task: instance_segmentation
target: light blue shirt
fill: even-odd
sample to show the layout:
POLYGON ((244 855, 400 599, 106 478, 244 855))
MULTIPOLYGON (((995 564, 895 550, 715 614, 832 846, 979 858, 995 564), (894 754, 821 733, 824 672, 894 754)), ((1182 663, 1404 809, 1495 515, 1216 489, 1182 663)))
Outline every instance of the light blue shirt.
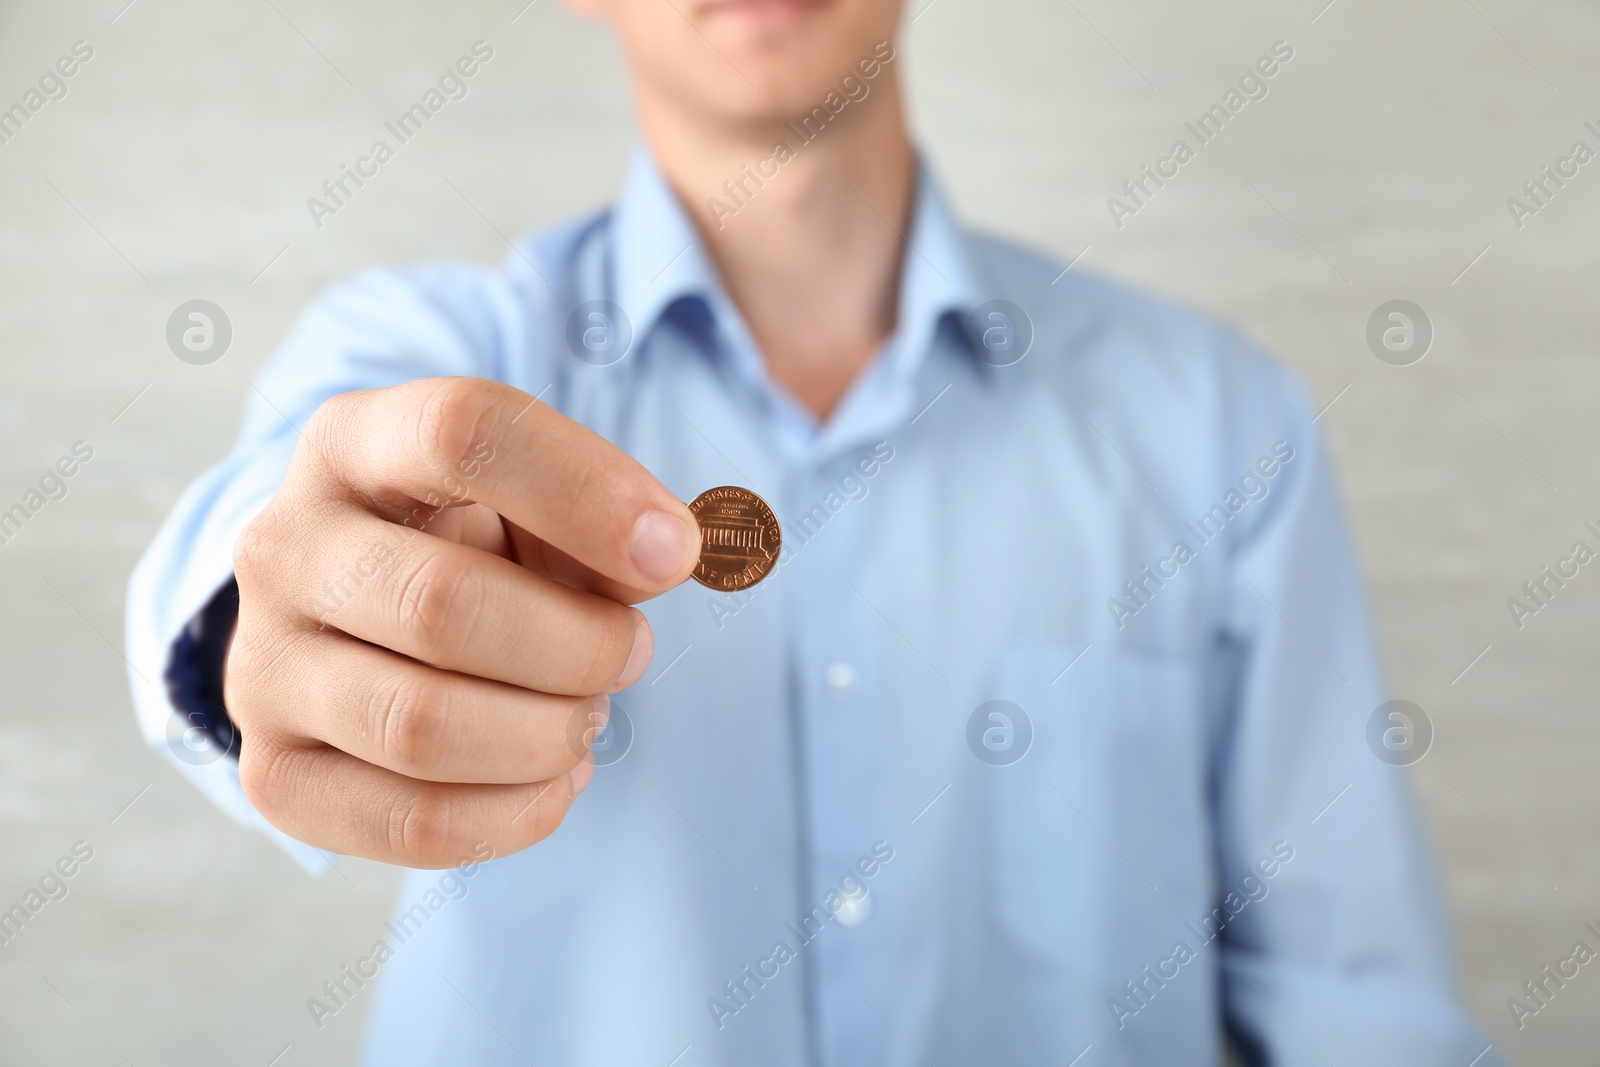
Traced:
MULTIPOLYGON (((327 396, 434 375, 482 375, 533 393, 635 456, 683 500, 730 482, 760 492, 784 523, 781 564, 743 596, 688 583, 643 606, 657 638, 646 677, 618 696, 593 783, 552 838, 523 852, 447 872, 410 872, 384 939, 307 995, 307 1030, 331 1014, 370 1009, 370 1064, 789 1065, 1211 1065, 1228 1028, 1254 1063, 1465 1067, 1488 1046, 1462 1009, 1453 983, 1447 923, 1405 771, 1375 756, 1368 722, 1387 697, 1361 577, 1305 389, 1292 375, 1214 321, 958 227, 931 178, 922 174, 900 280, 899 326, 829 419, 820 424, 774 384, 689 221, 648 158, 639 156, 613 211, 520 243, 501 269, 455 263, 368 272, 337 285, 312 305, 256 381, 236 450, 188 490, 132 579, 128 634, 140 715, 151 741, 167 746, 175 711, 159 680, 179 634, 230 575, 233 539, 278 487, 304 422, 327 396)), ((272 830, 242 797, 232 759, 190 757, 177 765, 225 808, 317 869, 328 858, 272 830)))

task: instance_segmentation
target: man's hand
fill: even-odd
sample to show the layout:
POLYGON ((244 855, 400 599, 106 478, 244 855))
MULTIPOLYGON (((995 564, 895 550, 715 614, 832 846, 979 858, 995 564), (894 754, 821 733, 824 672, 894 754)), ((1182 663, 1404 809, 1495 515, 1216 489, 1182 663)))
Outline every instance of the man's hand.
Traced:
POLYGON ((333 397, 312 418, 283 484, 265 511, 244 530, 234 552, 241 608, 225 671, 225 703, 244 738, 238 768, 247 797, 276 827, 319 848, 414 867, 454 866, 484 841, 502 856, 551 834, 594 772, 589 747, 609 712, 608 694, 639 680, 651 657, 654 639, 642 613, 628 605, 676 586, 694 570, 699 531, 688 509, 633 459, 595 434, 510 386, 472 378, 441 378, 333 397))

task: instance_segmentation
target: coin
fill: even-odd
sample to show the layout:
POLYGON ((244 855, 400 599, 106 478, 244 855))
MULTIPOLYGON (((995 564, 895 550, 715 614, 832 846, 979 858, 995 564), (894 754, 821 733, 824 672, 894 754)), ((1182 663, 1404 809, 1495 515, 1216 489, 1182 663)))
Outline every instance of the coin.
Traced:
POLYGON ((738 486, 721 486, 700 494, 689 506, 701 530, 701 553, 693 577, 707 587, 722 591, 737 591, 749 588, 764 579, 776 566, 781 545, 780 525, 771 508, 755 493, 738 486))

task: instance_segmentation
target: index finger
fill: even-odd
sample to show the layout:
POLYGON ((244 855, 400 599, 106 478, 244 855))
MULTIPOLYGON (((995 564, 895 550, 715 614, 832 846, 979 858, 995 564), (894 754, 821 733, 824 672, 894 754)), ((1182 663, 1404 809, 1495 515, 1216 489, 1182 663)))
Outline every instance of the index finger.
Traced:
POLYGON ((307 433, 353 496, 385 513, 385 517, 418 528, 445 507, 475 502, 488 506, 509 521, 622 588, 610 591, 630 601, 649 598, 679 584, 694 571, 701 534, 691 511, 637 461, 589 429, 509 385, 481 378, 429 378, 394 387, 343 394, 322 406, 307 433))

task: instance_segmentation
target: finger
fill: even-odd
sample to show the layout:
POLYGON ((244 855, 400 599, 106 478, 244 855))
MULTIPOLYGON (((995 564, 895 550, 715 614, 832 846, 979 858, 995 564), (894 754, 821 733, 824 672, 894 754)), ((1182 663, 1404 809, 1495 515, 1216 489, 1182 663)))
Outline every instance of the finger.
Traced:
POLYGON ((252 804, 278 829, 319 849, 410 867, 439 869, 482 858, 485 849, 493 856, 509 855, 542 840, 557 828, 592 771, 592 762, 544 782, 515 785, 471 785, 422 782, 370 764, 332 747, 285 745, 256 734, 245 739, 239 765, 241 783, 252 804))
POLYGON ((632 604, 649 598, 652 594, 617 581, 585 565, 558 548, 507 522, 504 527, 509 546, 508 556, 531 570, 570 587, 601 596, 621 604, 632 604))
POLYGON ((354 499, 395 521, 415 524, 445 506, 471 501, 485 504, 507 520, 624 587, 647 596, 662 592, 687 578, 698 560, 700 533, 690 510, 636 461, 592 431, 508 385, 475 378, 435 378, 391 388, 348 393, 324 403, 307 431, 306 463, 323 463, 354 499))
POLYGON ((461 509, 462 521, 460 543, 506 558, 511 558, 512 549, 508 532, 501 517, 490 508, 480 504, 473 504, 461 509))
POLYGON ((297 580, 285 584, 295 594, 294 610, 302 616, 433 666, 542 692, 577 696, 612 692, 639 679, 654 647, 648 624, 639 610, 547 579, 507 559, 435 536, 406 531, 351 505, 338 505, 346 514, 330 517, 322 537, 299 541, 287 550, 299 554, 297 580))
POLYGON ((481 504, 474 503, 445 509, 424 528, 427 533, 510 559, 513 551, 508 533, 500 517, 491 509, 481 504))
POLYGON ((308 635, 259 690, 252 708, 253 717, 270 721, 278 731, 323 742, 360 759, 414 779, 445 783, 513 784, 543 781, 571 771, 585 756, 609 717, 609 698, 553 696, 426 666, 394 653, 330 632, 308 635))

